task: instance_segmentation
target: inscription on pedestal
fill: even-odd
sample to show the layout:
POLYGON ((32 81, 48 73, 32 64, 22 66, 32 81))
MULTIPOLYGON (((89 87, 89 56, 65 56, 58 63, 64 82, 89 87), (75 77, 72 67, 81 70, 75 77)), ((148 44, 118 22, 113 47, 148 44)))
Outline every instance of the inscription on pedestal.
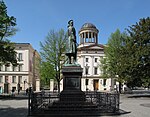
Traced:
POLYGON ((63 80, 63 89, 65 90, 69 90, 67 89, 72 90, 78 89, 76 90, 81 90, 81 81, 82 71, 83 69, 79 66, 64 66, 62 69, 62 73, 64 77, 63 80))
POLYGON ((79 89, 80 87, 80 79, 78 78, 65 78, 66 89, 67 88, 72 88, 79 89))

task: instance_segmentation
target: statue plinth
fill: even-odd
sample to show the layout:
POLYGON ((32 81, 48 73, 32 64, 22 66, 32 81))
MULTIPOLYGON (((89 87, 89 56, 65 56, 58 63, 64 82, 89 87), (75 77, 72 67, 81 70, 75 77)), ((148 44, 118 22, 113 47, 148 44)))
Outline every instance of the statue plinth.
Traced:
POLYGON ((72 89, 77 90, 81 90, 81 81, 82 73, 83 69, 79 66, 75 66, 70 64, 70 66, 63 66, 62 70, 63 78, 63 90, 67 90, 70 89, 68 90, 72 89))
POLYGON ((62 70, 63 78, 63 90, 60 94, 60 100, 63 101, 75 102, 80 101, 80 102, 85 100, 85 96, 84 92, 81 91, 81 80, 83 69, 82 70, 81 66, 79 66, 72 64, 71 66, 71 64, 68 66, 63 66, 62 70))

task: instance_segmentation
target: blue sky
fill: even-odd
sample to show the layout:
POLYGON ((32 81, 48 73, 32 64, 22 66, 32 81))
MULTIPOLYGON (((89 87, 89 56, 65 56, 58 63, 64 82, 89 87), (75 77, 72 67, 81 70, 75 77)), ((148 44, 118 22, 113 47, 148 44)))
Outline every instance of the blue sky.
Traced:
POLYGON ((9 16, 13 16, 16 17, 17 21, 17 27, 19 30, 16 35, 10 38, 9 39, 14 42, 23 43, 30 43, 33 47, 35 49, 40 52, 40 48, 39 41, 43 42, 49 31, 53 29, 57 31, 62 28, 66 31, 67 31, 67 24, 70 19, 74 19, 74 27, 76 28, 77 34, 77 39, 79 40, 78 32, 84 23, 88 22, 93 24, 98 28, 99 32, 99 43, 104 44, 106 44, 111 33, 115 32, 117 28, 121 30, 122 31, 132 25, 139 21, 140 18, 145 18, 150 16, 150 0, 3 0, 7 6, 8 14, 9 16))

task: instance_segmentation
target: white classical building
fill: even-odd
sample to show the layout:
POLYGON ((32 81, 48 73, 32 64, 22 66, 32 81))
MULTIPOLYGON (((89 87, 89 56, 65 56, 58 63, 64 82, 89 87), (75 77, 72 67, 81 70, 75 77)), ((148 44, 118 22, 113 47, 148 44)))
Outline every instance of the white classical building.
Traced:
POLYGON ((83 69, 83 73, 81 83, 81 89, 84 91, 88 90, 89 91, 105 91, 103 90, 110 91, 111 89, 112 86, 113 88, 113 82, 111 78, 106 79, 102 77, 102 72, 100 68, 100 59, 104 57, 104 45, 98 43, 98 35, 99 31, 96 27, 96 26, 90 23, 85 23, 81 28, 79 32, 80 42, 79 46, 78 47, 77 58, 78 62, 81 66, 83 69))
POLYGON ((16 43, 15 46, 15 50, 17 53, 18 66, 13 66, 11 63, 9 66, 3 65, 0 66, 0 93, 10 93, 12 89, 17 90, 15 91, 21 90, 19 91, 24 90, 24 92, 27 88, 32 87, 34 91, 39 91, 40 89, 40 85, 39 70, 38 66, 37 66, 40 59, 40 57, 37 51, 28 43, 16 43))
MULTIPOLYGON (((99 31, 96 27, 96 26, 90 23, 85 23, 81 28, 79 32, 79 38, 80 36, 79 44, 77 52, 77 61, 81 66, 83 68, 83 72, 81 82, 81 90, 84 91, 109 91, 113 89, 114 87, 113 79, 109 78, 106 78, 108 79, 102 77, 102 71, 100 68, 100 59, 104 57, 105 56, 104 51, 104 45, 98 43, 98 35, 99 31)), ((50 88, 52 91, 53 84, 51 81, 50 88)), ((61 80, 61 85, 60 87, 62 91, 63 84, 61 80)))

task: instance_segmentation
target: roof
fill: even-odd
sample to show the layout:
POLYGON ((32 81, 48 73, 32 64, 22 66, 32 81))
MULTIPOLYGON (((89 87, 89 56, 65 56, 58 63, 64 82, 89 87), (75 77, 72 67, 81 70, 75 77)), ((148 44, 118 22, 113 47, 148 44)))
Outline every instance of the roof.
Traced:
POLYGON ((82 25, 81 29, 84 28, 96 28, 96 26, 91 23, 86 23, 82 25))
POLYGON ((99 32, 95 25, 91 23, 85 23, 85 25, 84 23, 79 31, 79 33, 83 31, 88 30, 89 33, 89 30, 91 30, 98 33, 99 32))

